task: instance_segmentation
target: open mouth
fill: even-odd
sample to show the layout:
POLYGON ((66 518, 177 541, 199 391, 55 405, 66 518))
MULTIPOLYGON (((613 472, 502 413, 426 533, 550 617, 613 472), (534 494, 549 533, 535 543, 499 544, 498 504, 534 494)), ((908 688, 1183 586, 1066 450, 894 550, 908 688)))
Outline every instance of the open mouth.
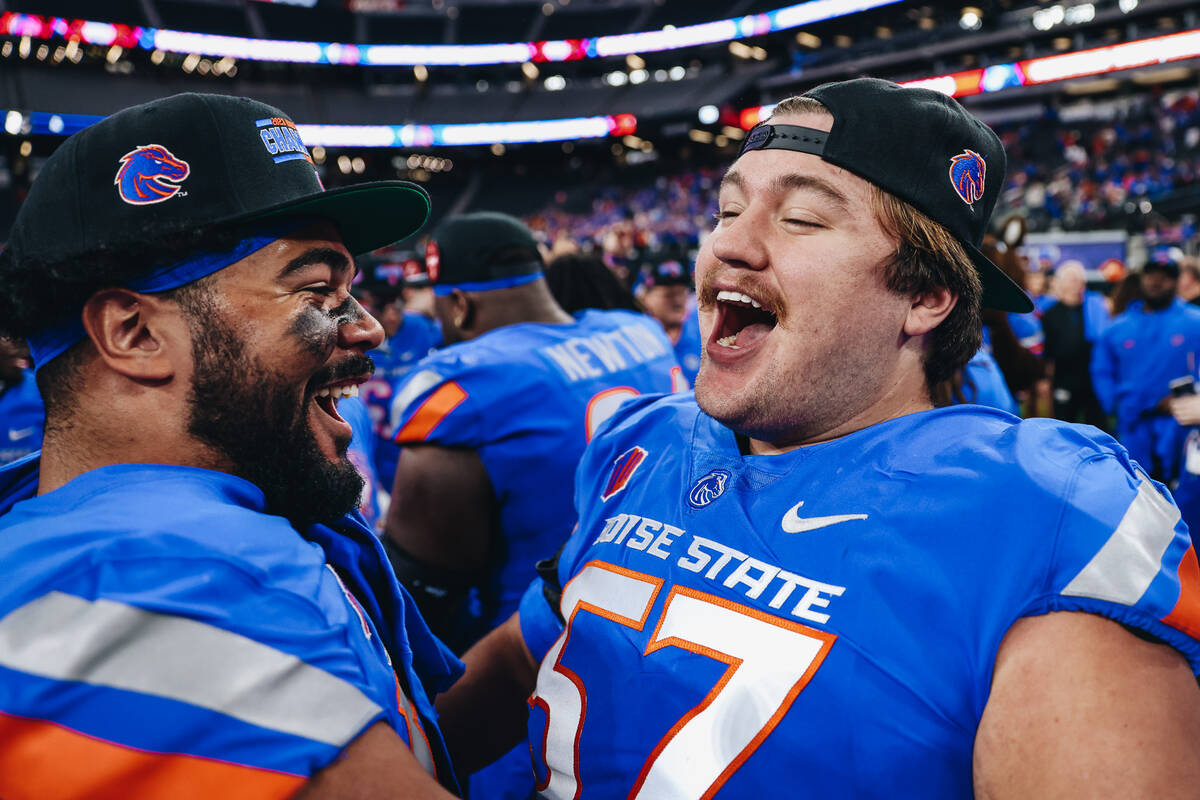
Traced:
POLYGON ((359 385, 366 380, 366 376, 361 376, 337 381, 323 386, 314 393, 314 401, 319 408, 335 420, 344 424, 349 424, 337 413, 337 402, 346 397, 359 397, 359 385))
POLYGON ((731 290, 720 290, 716 297, 716 305, 717 313, 712 338, 719 347, 735 350, 752 347, 764 339, 778 325, 778 316, 761 302, 747 294, 731 290))

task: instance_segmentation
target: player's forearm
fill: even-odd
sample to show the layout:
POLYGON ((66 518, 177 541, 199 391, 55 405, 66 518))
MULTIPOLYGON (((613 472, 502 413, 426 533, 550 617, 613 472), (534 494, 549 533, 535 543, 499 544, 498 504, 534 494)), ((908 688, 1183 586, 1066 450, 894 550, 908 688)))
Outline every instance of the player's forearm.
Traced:
POLYGON ((528 709, 527 700, 536 684, 537 666, 522 639, 518 617, 515 613, 509 620, 486 636, 463 656, 467 667, 463 677, 447 692, 439 696, 436 703, 440 718, 439 722, 456 768, 460 775, 466 775, 490 763, 521 741, 526 734, 528 709))

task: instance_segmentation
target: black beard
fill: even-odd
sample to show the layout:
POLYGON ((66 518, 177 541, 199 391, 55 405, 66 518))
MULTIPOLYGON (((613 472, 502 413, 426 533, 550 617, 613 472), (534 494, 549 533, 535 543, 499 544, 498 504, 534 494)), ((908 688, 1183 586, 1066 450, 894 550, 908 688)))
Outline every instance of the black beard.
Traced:
POLYGON ((264 492, 268 512, 285 517, 301 532, 314 523, 331 523, 356 508, 365 483, 342 451, 339 461, 331 461, 322 453, 307 422, 306 405, 300 406, 284 378, 264 367, 246 353, 244 344, 218 315, 211 312, 192 326, 194 371, 190 393, 188 432, 223 453, 232 462, 232 473, 257 485, 264 492))

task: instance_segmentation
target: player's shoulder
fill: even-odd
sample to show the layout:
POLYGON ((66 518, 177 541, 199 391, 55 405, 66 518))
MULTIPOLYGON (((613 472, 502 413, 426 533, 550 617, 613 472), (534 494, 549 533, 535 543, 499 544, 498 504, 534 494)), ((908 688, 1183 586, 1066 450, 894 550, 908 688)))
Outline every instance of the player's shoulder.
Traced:
POLYGON ((973 405, 961 405, 941 408, 900 419, 906 429, 900 437, 891 428, 881 428, 877 441, 932 471, 948 463, 973 469, 996 480, 1060 489, 1085 462, 1104 459, 1119 468, 1129 460, 1125 449, 1110 436, 1094 427, 1041 418, 1023 420, 999 409, 973 405))
POLYGON ((696 403, 694 391, 663 394, 649 394, 636 396, 623 403, 614 414, 597 428, 593 438, 594 448, 607 447, 618 447, 627 440, 670 439, 686 439, 690 437, 698 419, 703 413, 696 403))

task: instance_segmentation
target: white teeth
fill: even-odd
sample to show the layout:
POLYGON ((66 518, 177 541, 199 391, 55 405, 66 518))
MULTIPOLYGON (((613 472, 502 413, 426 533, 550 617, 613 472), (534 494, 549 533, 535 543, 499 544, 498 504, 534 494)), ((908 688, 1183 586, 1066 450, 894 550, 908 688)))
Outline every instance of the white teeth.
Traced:
POLYGON ((727 290, 722 290, 718 292, 717 299, 719 301, 733 302, 750 305, 755 308, 762 308, 761 304, 749 296, 743 293, 727 290))
POLYGON ((725 347, 733 349, 740 349, 736 344, 737 333, 717 339, 717 343, 725 347))
POLYGON ((351 384, 335 387, 327 387, 320 390, 316 393, 316 397, 330 397, 335 400, 339 400, 348 397, 359 397, 360 393, 358 385, 351 384))

